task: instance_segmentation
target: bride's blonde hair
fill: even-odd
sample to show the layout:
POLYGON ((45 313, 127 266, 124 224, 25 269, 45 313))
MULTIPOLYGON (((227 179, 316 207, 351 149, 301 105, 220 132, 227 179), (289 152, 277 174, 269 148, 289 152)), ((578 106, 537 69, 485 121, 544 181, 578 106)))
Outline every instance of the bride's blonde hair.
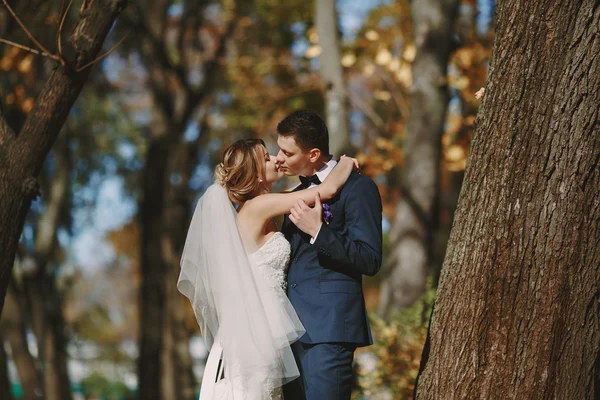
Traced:
POLYGON ((215 170, 215 176, 218 182, 226 188, 230 200, 237 204, 243 203, 257 196, 266 190, 266 186, 263 182, 266 175, 265 161, 264 160, 266 149, 265 142, 261 139, 243 139, 237 141, 225 149, 222 162, 218 164, 215 170))

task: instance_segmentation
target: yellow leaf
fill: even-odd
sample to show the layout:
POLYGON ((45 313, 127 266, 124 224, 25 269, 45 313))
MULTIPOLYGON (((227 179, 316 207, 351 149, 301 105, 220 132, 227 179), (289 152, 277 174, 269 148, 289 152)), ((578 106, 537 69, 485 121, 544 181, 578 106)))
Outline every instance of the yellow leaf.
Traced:
POLYGON ((308 48, 305 54, 305 57, 311 59, 309 58, 314 58, 319 56, 320 55, 322 50, 320 46, 318 45, 313 45, 308 48))
POLYGON ((416 56, 416 48, 414 44, 410 44, 405 47, 403 54, 403 58, 408 62, 412 63, 414 60, 416 56))
POLYGON ((373 30, 370 30, 365 33, 365 37, 370 41, 375 41, 379 39, 379 34, 377 31, 373 30))
POLYGON ((375 62, 380 65, 385 65, 389 64, 392 60, 392 55, 388 49, 386 48, 381 48, 378 52, 375 58, 375 62))
POLYGON ((344 55, 341 60, 341 64, 345 67, 350 67, 355 64, 357 60, 356 56, 352 53, 348 53, 344 55))

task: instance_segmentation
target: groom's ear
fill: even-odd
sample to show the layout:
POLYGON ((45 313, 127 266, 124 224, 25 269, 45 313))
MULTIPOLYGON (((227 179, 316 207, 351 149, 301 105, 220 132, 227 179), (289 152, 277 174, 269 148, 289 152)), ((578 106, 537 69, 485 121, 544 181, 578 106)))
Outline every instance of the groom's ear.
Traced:
POLYGON ((315 162, 321 157, 321 153, 320 149, 316 148, 309 150, 309 156, 310 162, 315 162))

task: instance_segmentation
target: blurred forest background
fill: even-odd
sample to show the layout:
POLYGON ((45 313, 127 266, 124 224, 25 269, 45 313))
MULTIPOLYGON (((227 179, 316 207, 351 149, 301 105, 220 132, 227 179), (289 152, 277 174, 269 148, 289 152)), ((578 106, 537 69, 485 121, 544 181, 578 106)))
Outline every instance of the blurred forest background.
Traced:
MULTIPOLYGON (((364 173, 376 180, 384 202, 385 263, 380 273, 363 284, 376 344, 356 352, 357 383, 353 399, 404 399, 412 396, 436 288, 467 161, 479 102, 473 95, 486 81, 494 36, 494 0, 196 0, 133 0, 121 11, 104 44, 103 53, 125 39, 105 57, 96 62, 40 172, 41 193, 27 215, 0 321, 0 381, 1 399, 131 399, 135 398, 196 399, 207 354, 187 300, 176 291, 180 254, 195 201, 211 183, 213 168, 225 147, 238 138, 263 137, 273 155, 277 152, 275 126, 287 113, 300 108, 312 108, 327 118, 334 155, 346 153, 359 157, 364 173)), ((44 48, 57 49, 56 32, 61 32, 65 56, 75 52, 69 40, 85 1, 74 0, 69 9, 64 1, 7 0, 0 8, 0 73, 2 112, 11 128, 19 132, 57 61, 5 42, 14 42, 39 50, 12 15, 6 3, 44 48)), ((293 185, 287 180, 278 189, 293 185)))

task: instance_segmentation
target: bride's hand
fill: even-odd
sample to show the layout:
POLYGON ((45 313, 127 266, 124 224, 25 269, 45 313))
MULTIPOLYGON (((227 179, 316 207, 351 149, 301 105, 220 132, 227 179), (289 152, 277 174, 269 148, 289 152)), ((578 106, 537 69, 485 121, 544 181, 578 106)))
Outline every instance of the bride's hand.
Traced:
POLYGON ((344 155, 341 156, 340 161, 341 161, 344 159, 348 159, 352 161, 354 165, 354 170, 359 173, 360 173, 360 166, 359 161, 355 158, 349 157, 344 154, 344 155))

